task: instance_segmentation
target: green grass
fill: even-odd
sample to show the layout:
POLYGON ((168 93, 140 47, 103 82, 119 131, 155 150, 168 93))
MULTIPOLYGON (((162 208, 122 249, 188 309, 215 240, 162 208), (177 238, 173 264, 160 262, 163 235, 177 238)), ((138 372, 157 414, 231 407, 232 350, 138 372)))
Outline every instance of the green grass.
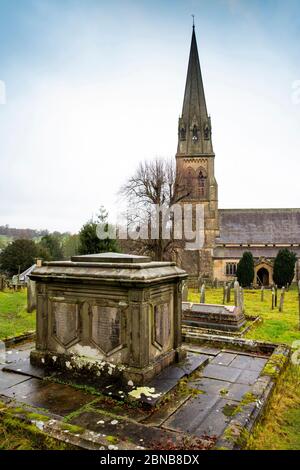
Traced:
MULTIPOLYGON (((281 314, 277 308, 271 310, 271 291, 265 290, 263 303, 261 300, 261 295, 260 290, 245 290, 244 296, 245 304, 245 309, 246 315, 253 316, 261 316, 263 322, 249 332, 246 336, 248 338, 273 342, 281 342, 291 345, 294 340, 300 340, 298 301, 298 295, 296 287, 285 293, 284 310, 281 314)), ((219 304, 223 303, 223 289, 206 289, 206 303, 219 304)), ((189 291, 189 301, 199 302, 199 294, 194 291, 189 291)), ((230 305, 234 304, 233 290, 232 289, 231 301, 230 305)), ((278 290, 278 303, 279 305, 280 290, 278 290)))
MULTIPOLYGON (((71 445, 59 441, 50 437, 39 430, 34 424, 30 424, 30 419, 32 420, 36 419, 36 417, 28 415, 29 421, 25 422, 16 417, 13 409, 7 408, 4 404, 0 402, 0 450, 74 450, 75 448, 71 445)), ((38 420, 42 420, 37 414, 38 420)))
POLYGON ((269 403, 267 411, 263 419, 256 427, 254 431, 248 439, 246 448, 252 450, 300 450, 300 366, 291 365, 279 380, 275 391, 269 403))
POLYGON ((26 290, 19 292, 10 291, 0 292, 0 340, 2 340, 23 334, 27 332, 35 330, 35 312, 30 314, 26 312, 27 300, 27 295, 26 290))

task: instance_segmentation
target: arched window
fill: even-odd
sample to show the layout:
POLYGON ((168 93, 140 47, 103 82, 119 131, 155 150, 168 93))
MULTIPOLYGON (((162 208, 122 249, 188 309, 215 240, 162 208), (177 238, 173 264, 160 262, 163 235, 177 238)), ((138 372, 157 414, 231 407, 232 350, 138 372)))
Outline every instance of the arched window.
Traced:
POLYGON ((198 139, 198 129, 196 125, 194 125, 192 131, 192 139, 193 141, 197 141, 198 139))
POLYGON ((198 191, 198 197, 202 198, 206 196, 206 182, 207 178, 203 170, 199 170, 198 175, 198 183, 197 187, 198 191))
POLYGON ((194 197, 195 177, 195 172, 193 168, 189 167, 188 167, 185 172, 185 186, 188 193, 189 197, 194 197))

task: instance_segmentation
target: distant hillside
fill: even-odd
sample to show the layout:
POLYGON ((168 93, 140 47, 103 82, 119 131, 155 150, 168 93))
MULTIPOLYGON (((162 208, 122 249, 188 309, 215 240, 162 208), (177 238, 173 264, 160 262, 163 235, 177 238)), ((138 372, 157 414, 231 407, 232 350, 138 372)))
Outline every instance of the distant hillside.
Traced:
POLYGON ((49 232, 46 230, 37 230, 28 228, 24 229, 22 229, 12 228, 7 225, 3 226, 0 226, 0 236, 11 239, 32 239, 40 237, 48 234, 49 232))

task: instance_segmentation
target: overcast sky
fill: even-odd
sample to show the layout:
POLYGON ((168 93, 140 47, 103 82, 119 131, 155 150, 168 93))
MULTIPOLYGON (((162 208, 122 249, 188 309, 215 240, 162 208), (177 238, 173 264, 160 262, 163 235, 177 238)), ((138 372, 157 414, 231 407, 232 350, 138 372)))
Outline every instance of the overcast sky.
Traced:
POLYGON ((0 0, 0 103, 4 101, 4 83, 6 90, 6 102, 0 106, 0 225, 75 231, 103 204, 114 217, 118 206, 117 191, 126 178, 133 172, 139 161, 156 157, 175 157, 177 145, 177 124, 182 105, 191 35, 191 13, 195 14, 197 40, 209 112, 212 118, 214 148, 216 155, 216 175, 219 186, 219 208, 252 207, 300 207, 300 46, 300 0, 124 0, 0 0))

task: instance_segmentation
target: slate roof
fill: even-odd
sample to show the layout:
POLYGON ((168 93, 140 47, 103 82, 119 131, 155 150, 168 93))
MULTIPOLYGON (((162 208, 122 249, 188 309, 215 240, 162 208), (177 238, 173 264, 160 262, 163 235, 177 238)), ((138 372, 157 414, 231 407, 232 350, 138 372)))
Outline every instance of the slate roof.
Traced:
POLYGON ((287 244, 300 243, 300 209, 219 209, 220 237, 216 239, 216 244, 287 244))
MULTIPOLYGON (((280 248, 278 247, 263 247, 259 248, 251 247, 215 247, 214 250, 214 258, 219 259, 240 259, 245 251, 250 251, 254 258, 258 259, 262 257, 266 257, 268 259, 272 259, 276 257, 280 248)), ((300 247, 288 247, 288 249, 296 254, 299 259, 300 257, 300 247)))

